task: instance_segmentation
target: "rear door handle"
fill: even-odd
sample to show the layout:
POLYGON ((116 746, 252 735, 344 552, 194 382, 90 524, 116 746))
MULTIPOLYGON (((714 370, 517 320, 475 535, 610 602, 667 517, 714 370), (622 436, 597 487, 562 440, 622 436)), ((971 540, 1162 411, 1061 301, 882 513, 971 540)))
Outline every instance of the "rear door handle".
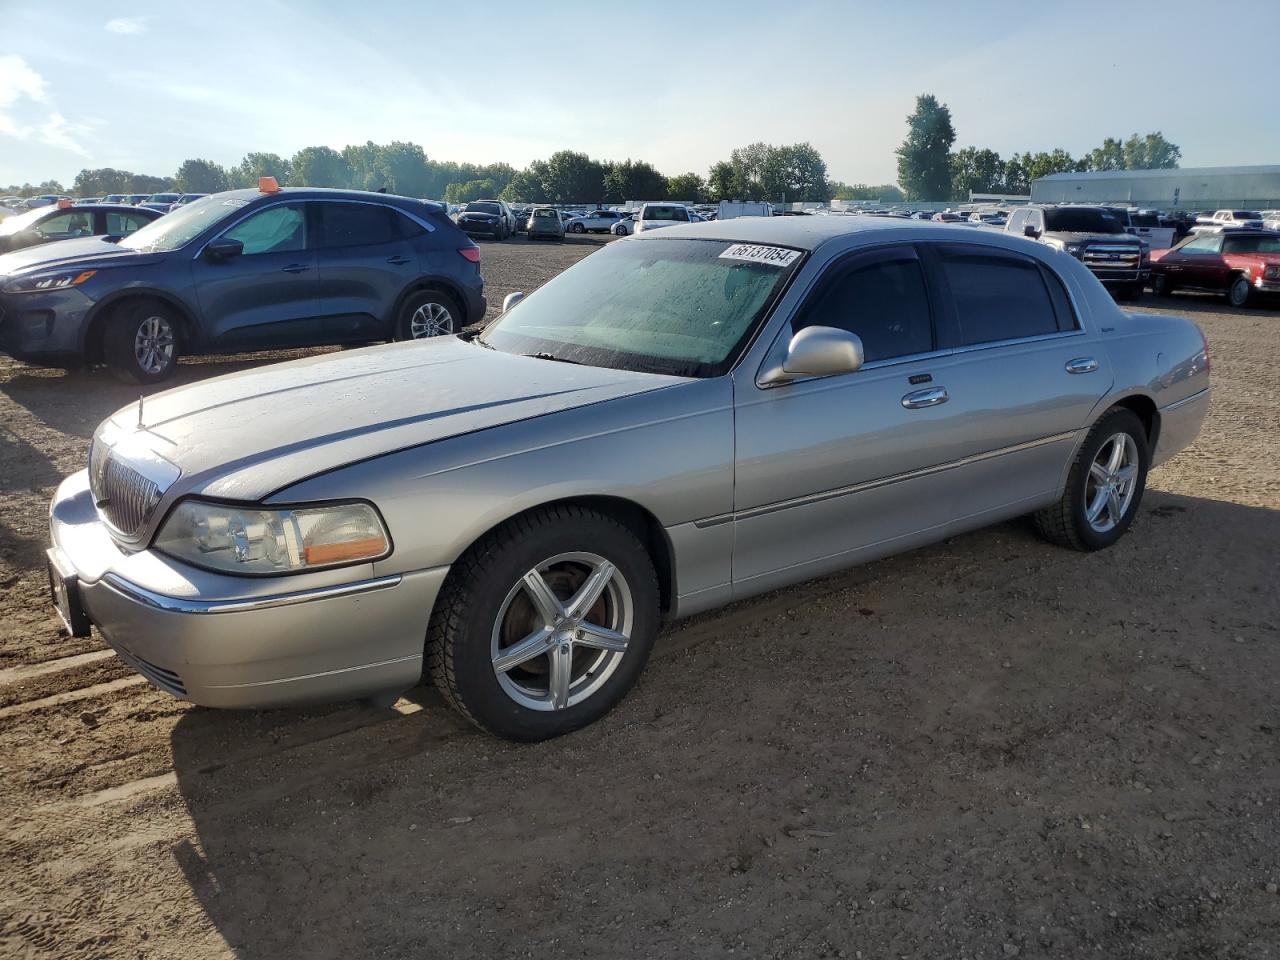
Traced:
POLYGON ((935 406, 947 402, 949 396, 945 387, 932 387, 907 394, 901 400, 902 406, 907 409, 917 409, 935 406))
POLYGON ((294 274, 302 273, 310 269, 309 264, 293 263, 282 268, 283 272, 294 274))
POLYGON ((1068 361, 1065 365, 1066 371, 1071 374, 1083 374, 1093 372, 1097 370, 1099 366, 1098 361, 1091 357, 1080 357, 1068 361))
POLYGON ((399 266, 407 264, 411 261, 408 257, 397 255, 387 259, 388 263, 399 266))

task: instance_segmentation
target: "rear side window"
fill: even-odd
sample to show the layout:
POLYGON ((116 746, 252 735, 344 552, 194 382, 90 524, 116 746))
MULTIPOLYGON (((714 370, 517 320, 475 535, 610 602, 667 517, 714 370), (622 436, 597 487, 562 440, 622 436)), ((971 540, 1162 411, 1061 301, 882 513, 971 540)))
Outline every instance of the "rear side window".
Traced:
POLYGON ((324 248, 353 247, 389 243, 401 238, 392 217, 392 212, 382 205, 373 204, 326 202, 319 205, 321 216, 319 235, 319 247, 324 248))
POLYGON ((818 292, 793 321, 793 332, 815 325, 833 327, 854 333, 862 340, 865 360, 870 362, 929 352, 934 348, 930 307, 920 263, 913 256, 851 265, 833 279, 818 292))
POLYGON ((942 253, 939 266, 955 308, 957 347, 1030 337, 1058 332, 1058 320, 1044 276, 1035 261, 1007 256, 949 250, 942 253))

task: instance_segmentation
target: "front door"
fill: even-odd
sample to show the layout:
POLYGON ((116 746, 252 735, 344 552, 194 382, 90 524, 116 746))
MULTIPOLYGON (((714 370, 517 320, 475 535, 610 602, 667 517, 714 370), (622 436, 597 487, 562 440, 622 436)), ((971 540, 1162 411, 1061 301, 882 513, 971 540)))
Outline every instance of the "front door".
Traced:
POLYGON ((200 255, 192 262, 193 279, 210 343, 217 349, 258 349, 311 343, 317 313, 318 286, 315 250, 308 237, 305 202, 281 202, 259 209, 224 232, 221 237, 240 241, 244 248, 239 255, 216 261, 200 255))

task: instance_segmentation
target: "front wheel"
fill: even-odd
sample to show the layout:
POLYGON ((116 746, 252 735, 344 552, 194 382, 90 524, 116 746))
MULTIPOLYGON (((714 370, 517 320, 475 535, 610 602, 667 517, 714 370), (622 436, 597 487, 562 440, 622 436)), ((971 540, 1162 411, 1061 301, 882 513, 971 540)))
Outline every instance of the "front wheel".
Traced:
POLYGON ((1153 294, 1158 297, 1167 297, 1171 295, 1173 290, 1173 286, 1165 274, 1156 274, 1152 280, 1152 286, 1153 294))
POLYGON ((1047 539, 1062 546, 1083 551, 1094 551, 1111 546, 1126 532, 1139 507, 1150 462, 1150 454, 1146 430, 1137 416, 1129 409, 1115 408, 1101 418, 1091 430, 1078 452, 1069 474, 1065 490, 1058 502, 1037 512, 1034 518, 1040 533, 1047 539))
POLYGON ((412 294, 401 307, 395 331, 395 339, 401 341, 451 335, 461 329, 463 322, 461 311, 450 297, 437 291, 429 290, 412 294))
POLYGON ((579 223, 576 223, 571 226, 570 230, 576 234, 581 234, 585 232, 585 229, 583 225, 579 223))
POLYGON ((1228 289, 1227 296, 1229 303, 1234 307, 1243 307, 1248 305, 1252 297, 1253 289, 1246 276, 1238 276, 1232 280, 1228 289))
POLYGON ((175 310, 159 301, 139 300, 126 303, 117 308, 108 320, 103 341, 103 355, 109 369, 121 381, 133 384, 153 384, 165 380, 175 372, 179 355, 178 335, 179 322, 175 310))
POLYGON ((546 507, 511 521, 485 536, 455 563, 431 617, 427 639, 427 670, 449 703, 480 728, 515 741, 537 741, 567 733, 602 717, 625 696, 645 667, 659 624, 659 593, 653 562, 634 532, 613 518, 577 506, 546 507))

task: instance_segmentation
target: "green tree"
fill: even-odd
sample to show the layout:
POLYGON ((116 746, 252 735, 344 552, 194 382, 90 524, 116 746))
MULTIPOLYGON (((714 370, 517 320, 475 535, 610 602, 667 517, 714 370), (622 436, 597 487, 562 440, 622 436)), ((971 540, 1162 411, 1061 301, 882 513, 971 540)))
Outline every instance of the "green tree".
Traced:
POLYGON ((951 154, 952 180, 951 200, 967 200, 971 193, 995 193, 1004 191, 1006 174, 1005 165, 997 153, 987 148, 966 147, 951 154))
POLYGON ((136 174, 129 171, 106 168, 83 169, 77 174, 71 190, 78 197, 102 196, 119 193, 150 193, 159 192, 168 188, 173 184, 166 178, 136 174))
POLYGON ((275 177, 278 183, 282 185, 289 182, 290 172, 288 161, 276 154, 265 152, 250 152, 234 167, 227 172, 232 186, 243 187, 256 187, 261 177, 270 176, 275 177))
POLYGON ((1099 171, 1119 170, 1125 168, 1125 160, 1122 142, 1117 139, 1105 138, 1101 146, 1092 150, 1085 159, 1088 170, 1099 171))
POLYGON ((387 172, 383 163, 383 148, 369 141, 361 145, 347 145, 341 152, 341 158, 345 163, 349 172, 345 186, 354 189, 373 191, 383 188, 389 189, 387 172))
POLYGON ((666 196, 672 199, 683 200, 697 203, 705 200, 707 196, 707 187, 701 176, 694 172, 668 177, 665 184, 666 196))
POLYGON ((905 199, 901 190, 895 184, 870 185, 861 183, 852 185, 836 181, 830 183, 833 200, 842 200, 877 201, 889 203, 896 203, 901 202, 905 199))
POLYGON ((451 183, 445 188, 444 198, 448 203, 457 204, 483 199, 496 199, 499 192, 494 181, 490 179, 480 179, 462 183, 451 183))
POLYGON ((827 179, 825 162, 818 151, 809 142, 773 148, 767 167, 777 182, 773 184, 768 199, 784 200, 789 202, 806 201, 827 202, 830 198, 830 189, 827 179))
POLYGON ((550 201, 561 203, 595 203, 602 199, 604 192, 604 166, 583 153, 563 149, 551 155, 546 162, 546 169, 543 175, 543 187, 550 201))
POLYGON ((614 203, 637 200, 662 200, 668 196, 667 179, 647 162, 627 160, 619 162, 612 162, 605 167, 602 201, 614 203))
POLYGON ((1069 172, 1079 169, 1079 163, 1066 151, 1061 148, 1056 148, 1050 152, 1041 152, 1024 154, 1022 160, 1028 182, 1056 173, 1069 172))
POLYGON ((746 199, 746 185, 739 181, 737 170, 730 161, 719 161, 710 168, 708 178, 708 191, 712 199, 718 200, 725 199, 746 199))
POLYGON ((1165 139, 1159 130, 1142 136, 1134 132, 1123 144, 1124 169, 1163 169, 1178 168, 1181 152, 1179 147, 1165 139))
POLYGON ((499 197, 507 202, 540 203, 548 202, 543 182, 547 164, 542 161, 535 161, 524 170, 514 174, 510 181, 500 192, 499 197))
POLYGON ((296 186, 331 187, 350 187, 352 172, 347 162, 340 153, 327 146, 314 146, 304 148, 296 153, 289 163, 290 171, 290 184, 296 186))
POLYGON ((949 108, 930 94, 918 96, 915 111, 907 118, 908 135, 896 152, 898 159, 898 181, 908 198, 915 200, 940 200, 950 196, 952 185, 950 150, 956 138, 949 108))
POLYGON ((227 190, 229 186, 227 171, 217 163, 201 159, 187 159, 181 164, 173 180, 175 189, 187 193, 214 193, 227 190))

